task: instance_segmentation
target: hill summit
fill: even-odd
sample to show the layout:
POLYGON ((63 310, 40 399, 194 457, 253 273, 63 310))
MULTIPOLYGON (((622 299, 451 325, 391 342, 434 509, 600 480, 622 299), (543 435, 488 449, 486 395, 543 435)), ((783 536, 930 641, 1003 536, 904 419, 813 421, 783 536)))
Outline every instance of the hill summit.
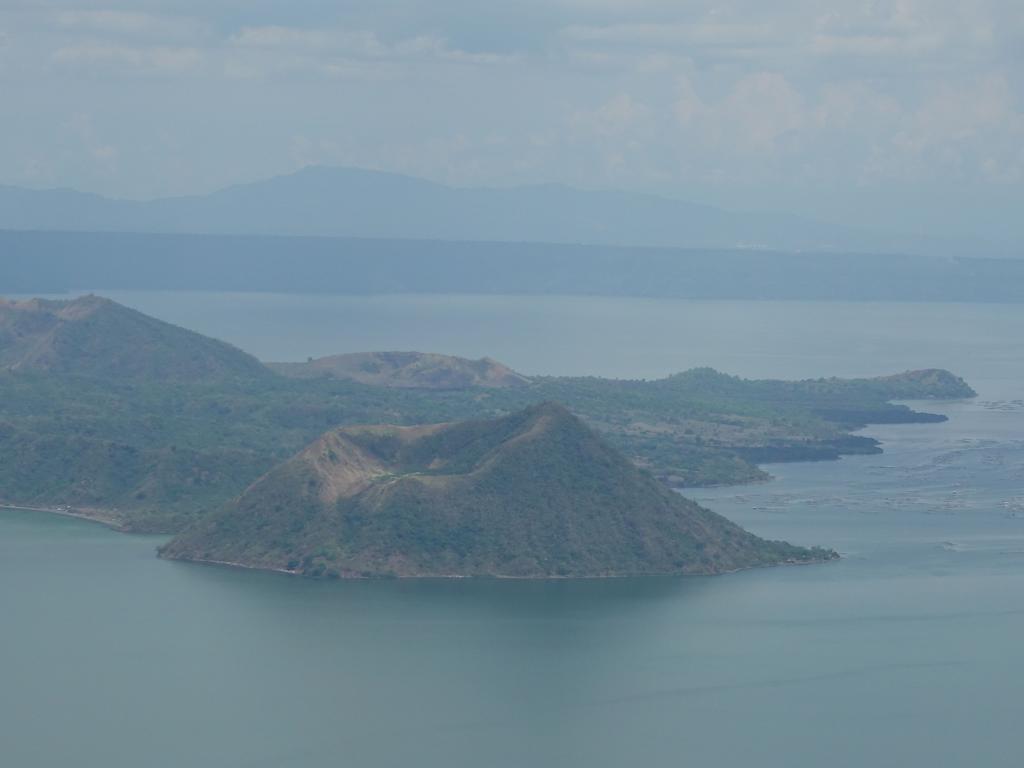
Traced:
POLYGON ((353 380, 366 384, 402 388, 443 389, 464 389, 476 387, 493 388, 518 387, 528 385, 530 380, 491 358, 475 360, 440 354, 413 352, 366 352, 334 355, 311 360, 305 363, 270 363, 268 367, 281 374, 294 378, 330 377, 353 380))
POLYGON ((58 374, 109 378, 169 380, 175 381, 234 376, 256 377, 271 375, 257 359, 228 344, 150 317, 108 299, 93 295, 87 295, 71 300, 46 300, 37 298, 23 301, 0 300, 0 370, 52 372, 58 374))
POLYGON ((412 427, 374 426, 339 428, 326 433, 294 457, 272 469, 225 508, 193 526, 162 549, 163 557, 290 571, 314 576, 489 577, 593 577, 653 574, 710 574, 763 565, 831 559, 835 553, 763 540, 668 489, 626 460, 560 404, 543 403, 498 419, 412 427))

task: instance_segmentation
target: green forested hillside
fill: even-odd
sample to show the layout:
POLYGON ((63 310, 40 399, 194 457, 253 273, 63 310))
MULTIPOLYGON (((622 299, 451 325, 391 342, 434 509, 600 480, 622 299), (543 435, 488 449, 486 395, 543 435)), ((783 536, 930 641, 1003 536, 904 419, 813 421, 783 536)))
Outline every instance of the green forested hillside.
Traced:
POLYGON ((490 358, 474 360, 441 354, 397 351, 340 354, 310 360, 304 363, 267 363, 273 371, 292 378, 334 378, 351 380, 366 384, 404 388, 449 390, 475 387, 488 388, 523 387, 530 383, 529 379, 490 358))
POLYGON ((264 473, 334 426, 361 424, 413 425, 502 416, 542 401, 561 402, 630 459, 666 483, 676 487, 743 482, 766 477, 756 464, 765 461, 836 458, 839 454, 880 450, 872 439, 849 435, 849 429, 869 423, 942 419, 888 403, 889 398, 964 397, 974 394, 963 381, 943 371, 927 371, 874 380, 748 381, 703 368, 656 381, 545 377, 502 388, 428 389, 371 385, 331 378, 294 379, 278 376, 236 348, 146 317, 102 299, 38 308, 14 319, 8 302, 0 343, 0 421, 0 502, 39 506, 70 506, 133 530, 174 532, 232 499, 264 473), (86 320, 51 317, 72 305, 86 312, 86 320), (33 334, 47 354, 31 357, 24 338, 33 334), (66 334, 77 334, 74 345, 49 342, 66 334), (25 316, 50 330, 43 332, 25 325, 25 316), (47 360, 47 365, 26 365, 27 360, 47 360))
POLYGON ((716 573, 759 565, 829 559, 834 553, 764 541, 676 494, 629 462, 561 406, 546 402, 503 417, 422 428, 343 428, 328 433, 291 459, 273 469, 222 510, 199 521, 161 550, 166 557, 279 569, 319 576, 440 576, 581 577, 681 573, 716 573))
POLYGON ((36 299, 16 302, 0 299, 0 369, 45 371, 58 375, 79 375, 116 379, 187 380, 232 377, 258 378, 268 376, 266 368, 255 358, 228 344, 158 320, 104 298, 88 295, 73 300, 63 301, 36 299))

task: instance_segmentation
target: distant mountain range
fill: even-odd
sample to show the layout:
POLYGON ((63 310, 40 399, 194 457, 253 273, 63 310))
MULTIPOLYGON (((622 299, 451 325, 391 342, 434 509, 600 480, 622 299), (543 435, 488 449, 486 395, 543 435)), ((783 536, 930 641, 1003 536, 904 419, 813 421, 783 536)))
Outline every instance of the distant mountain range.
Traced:
POLYGON ((950 256, 1007 256, 1012 249, 981 242, 954 241, 911 234, 878 233, 786 214, 738 212, 651 195, 616 191, 588 191, 554 184, 503 188, 459 188, 396 174, 348 168, 309 167, 292 174, 224 189, 211 194, 139 201, 113 199, 67 189, 35 190, 0 185, 0 229, 29 230, 308 236, 473 241, 567 243, 602 245, 840 252, 909 253, 950 256))

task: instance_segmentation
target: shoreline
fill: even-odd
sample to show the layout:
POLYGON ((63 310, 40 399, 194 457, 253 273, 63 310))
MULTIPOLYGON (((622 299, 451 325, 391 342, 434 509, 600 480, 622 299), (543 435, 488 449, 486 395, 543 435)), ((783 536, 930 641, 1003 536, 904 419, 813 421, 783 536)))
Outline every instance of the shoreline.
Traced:
POLYGON ((123 524, 102 510, 89 508, 55 507, 34 506, 30 505, 5 502, 0 502, 0 509, 16 511, 42 512, 99 524, 111 529, 120 533, 130 533, 129 529, 125 528, 123 524))
POLYGON ((595 581, 656 578, 709 578, 765 569, 795 566, 807 566, 822 565, 843 560, 843 555, 833 550, 835 556, 815 560, 791 561, 753 565, 712 573, 681 573, 675 572, 653 573, 615 574, 580 576, 541 575, 537 576, 441 574, 427 575, 343 575, 335 577, 323 577, 307 576, 301 571, 220 560, 179 557, 166 557, 158 551, 157 557, 162 560, 213 567, 231 568, 276 574, 319 582, 390 581, 454 581, 461 580, 484 581, 518 581, 541 582, 564 581, 595 581))
MULTIPOLYGON (((411 581, 434 580, 448 581, 461 580, 506 581, 588 581, 649 578, 704 578, 769 568, 820 565, 841 560, 843 556, 836 551, 834 557, 802 561, 788 561, 749 566, 713 573, 647 573, 576 576, 543 575, 533 576, 441 574, 427 575, 346 575, 333 578, 308 577, 300 571, 266 566, 251 565, 240 562, 195 558, 166 557, 157 550, 156 557, 161 560, 217 567, 231 568, 277 574, 321 582, 338 581, 390 581, 394 580, 411 581)), ((35 512, 47 513, 98 524, 119 533, 132 533, 112 518, 89 515, 88 508, 61 508, 13 504, 0 501, 0 510, 35 512)))

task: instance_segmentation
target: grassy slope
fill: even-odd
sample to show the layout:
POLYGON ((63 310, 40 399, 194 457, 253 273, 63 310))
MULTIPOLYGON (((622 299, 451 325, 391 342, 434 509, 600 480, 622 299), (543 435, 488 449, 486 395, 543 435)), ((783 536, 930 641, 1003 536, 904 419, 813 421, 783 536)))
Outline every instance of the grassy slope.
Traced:
POLYGON ((44 371, 63 376, 86 376, 120 380, 173 381, 209 380, 237 377, 256 379, 269 377, 267 369, 255 358, 228 344, 158 320, 104 298, 85 296, 69 301, 34 300, 21 302, 0 301, 0 368, 44 371))
POLYGON ((255 479, 331 427, 361 423, 423 424, 503 415, 542 401, 562 401, 635 462, 671 484, 681 486, 742 482, 764 477, 754 462, 772 459, 831 458, 841 453, 878 450, 872 440, 848 436, 847 429, 874 421, 904 421, 925 418, 888 399, 931 396, 957 397, 972 394, 966 384, 943 371, 859 381, 825 380, 799 382, 745 381, 703 368, 658 381, 622 381, 593 378, 541 378, 517 387, 438 390, 400 389, 329 379, 290 380, 273 374, 255 359, 234 347, 149 317, 105 299, 89 296, 71 301, 0 302, 0 501, 37 505, 103 508, 124 527, 142 531, 176 531, 233 498, 255 479))
POLYGON ((342 429, 328 442, 322 440, 270 472, 225 509, 199 522, 163 549, 164 556, 238 563, 258 567, 297 570, 310 575, 417 576, 615 576, 660 573, 712 573, 781 562, 827 559, 831 553, 764 541, 676 494, 619 454, 561 406, 543 403, 495 420, 461 422, 412 439, 342 429), (336 476, 343 473, 347 493, 335 499, 336 476), (355 483, 348 469, 357 464, 369 468, 355 483))
POLYGON ((742 482, 764 476, 751 461, 793 458, 831 458, 842 452, 878 450, 871 440, 850 437, 845 430, 869 422, 920 419, 906 407, 887 404, 887 397, 967 396, 970 388, 947 375, 916 381, 751 382, 701 370, 654 382, 556 378, 541 379, 525 389, 434 391, 391 389, 330 380, 293 381, 271 376, 220 378, 206 381, 138 380, 59 375, 43 372, 0 372, 0 500, 32 504, 116 508, 121 523, 134 530, 173 532, 237 495, 252 481, 327 430, 338 425, 365 423, 421 424, 501 415, 544 400, 563 402, 637 463, 677 486, 742 482))
POLYGON ((292 378, 314 378, 331 377, 382 386, 431 389, 464 389, 470 387, 515 387, 528 385, 529 380, 498 362, 487 358, 475 360, 445 355, 415 352, 367 352, 335 355, 297 363, 266 363, 271 370, 292 378))

